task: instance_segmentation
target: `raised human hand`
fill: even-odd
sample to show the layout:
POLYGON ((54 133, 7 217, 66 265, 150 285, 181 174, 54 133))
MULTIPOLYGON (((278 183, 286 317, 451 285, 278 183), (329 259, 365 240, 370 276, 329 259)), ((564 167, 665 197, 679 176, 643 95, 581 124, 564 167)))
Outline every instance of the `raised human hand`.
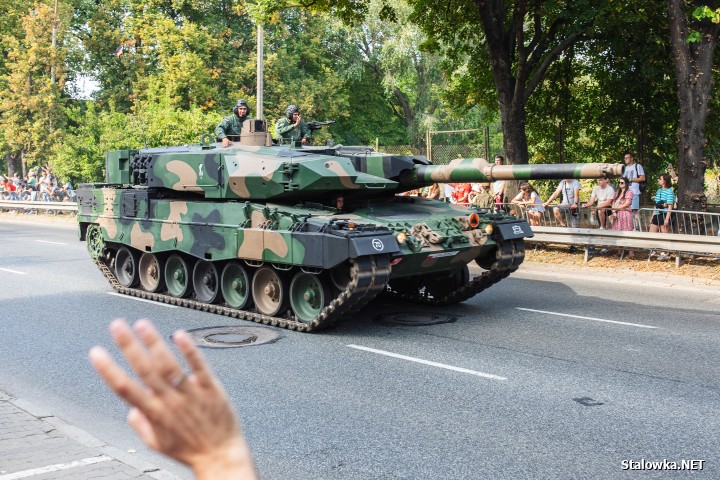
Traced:
POLYGON ((142 384, 129 376, 102 347, 93 347, 89 353, 90 362, 106 383, 132 407, 128 415, 128 421, 145 443, 151 448, 191 467, 198 479, 225 478, 256 479, 250 452, 246 444, 233 409, 223 388, 209 369, 202 355, 186 331, 178 331, 173 336, 174 342, 186 360, 191 372, 187 375, 167 344, 148 320, 139 320, 131 329, 124 320, 114 320, 110 326, 111 335, 142 384))

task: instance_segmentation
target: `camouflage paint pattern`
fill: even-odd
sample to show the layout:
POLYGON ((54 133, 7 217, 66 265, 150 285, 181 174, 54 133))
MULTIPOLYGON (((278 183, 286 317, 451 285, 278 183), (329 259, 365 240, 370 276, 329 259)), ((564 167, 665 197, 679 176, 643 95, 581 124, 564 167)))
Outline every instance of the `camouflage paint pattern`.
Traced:
POLYGON ((400 182, 405 186, 427 185, 434 183, 473 182, 489 182, 497 180, 520 180, 582 178, 619 177, 623 171, 623 164, 572 164, 542 165, 538 164, 520 165, 499 165, 491 164, 480 158, 472 159, 457 159, 452 161, 447 165, 437 165, 421 166, 404 174, 400 182))
POLYGON ((106 245, 128 245, 140 251, 160 253, 181 252, 195 258, 216 261, 236 259, 295 267, 330 268, 356 255, 383 253, 393 258, 393 278, 454 269, 492 253, 500 238, 497 227, 502 224, 513 225, 517 238, 533 236, 526 223, 506 214, 479 212, 479 223, 471 227, 469 217, 473 210, 423 198, 394 196, 398 192, 437 182, 476 182, 500 179, 571 178, 591 178, 622 175, 622 165, 588 164, 494 166, 480 158, 455 160, 448 165, 433 166, 423 157, 388 155, 357 147, 311 147, 299 148, 236 145, 225 149, 216 144, 107 153, 107 185, 84 185, 79 191, 79 215, 81 237, 89 224, 99 224, 106 245), (348 213, 334 209, 337 196, 343 196, 348 213))
POLYGON ((130 151, 111 152, 107 157, 108 169, 108 183, 124 183, 125 179, 132 177, 132 184, 198 194, 210 199, 263 200, 317 197, 340 192, 371 197, 386 193, 405 191, 434 183, 459 182, 487 182, 497 180, 559 179, 568 178, 596 178, 604 176, 621 176, 623 166, 619 164, 502 165, 496 166, 480 158, 458 159, 447 165, 432 165, 423 157, 403 157, 364 151, 346 151, 323 147, 311 147, 293 150, 286 147, 240 146, 228 148, 201 146, 175 147, 171 150, 152 149, 138 152, 130 151))

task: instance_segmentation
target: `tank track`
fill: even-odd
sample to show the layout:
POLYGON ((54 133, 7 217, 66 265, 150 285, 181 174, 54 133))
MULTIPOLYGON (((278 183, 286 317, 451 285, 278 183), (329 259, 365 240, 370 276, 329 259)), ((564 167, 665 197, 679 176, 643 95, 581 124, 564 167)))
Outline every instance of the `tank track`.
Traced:
POLYGON ((384 290, 389 280, 391 267, 387 256, 368 256, 351 260, 350 279, 346 288, 325 307, 315 319, 307 323, 300 321, 295 317, 277 317, 251 311, 237 309, 219 304, 208 304, 189 298, 179 298, 168 294, 148 292, 139 288, 131 288, 121 285, 110 268, 102 258, 95 259, 95 263, 114 289, 119 293, 145 299, 227 316, 301 332, 312 332, 333 326, 345 315, 357 312, 384 290))
POLYGON ((450 294, 440 298, 431 297, 425 292, 418 291, 414 294, 399 293, 388 289, 383 296, 388 296, 412 302, 433 305, 447 305, 461 302, 474 296, 505 278, 518 269, 525 257, 525 243, 523 239, 499 243, 495 259, 490 269, 477 276, 450 294))

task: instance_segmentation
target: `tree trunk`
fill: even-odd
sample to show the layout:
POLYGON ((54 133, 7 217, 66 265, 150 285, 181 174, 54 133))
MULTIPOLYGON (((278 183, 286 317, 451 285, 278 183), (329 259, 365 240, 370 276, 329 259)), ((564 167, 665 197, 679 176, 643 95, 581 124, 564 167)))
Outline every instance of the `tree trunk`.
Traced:
MULTIPOLYGON (((525 111, 524 106, 513 108, 504 108, 502 101, 500 106, 503 135, 503 147, 507 164, 528 164, 528 149, 526 132, 525 127, 525 111)), ((505 196, 509 199, 513 198, 518 194, 520 181, 507 181, 505 187, 505 196)), ((492 158, 487 160, 492 162, 492 158)))
POLYGON ((15 152, 16 153, 10 153, 6 155, 6 158, 8 170, 8 174, 11 178, 16 172, 21 173, 21 176, 26 172, 22 171, 22 172, 18 161, 20 157, 19 153, 15 152))
POLYGON ((707 21, 700 22, 694 21, 692 28, 700 33, 700 41, 690 43, 687 41, 688 33, 687 15, 684 9, 685 0, 669 0, 669 20, 671 44, 676 72, 680 113, 677 135, 678 145, 678 205, 680 210, 707 211, 707 200, 704 190, 704 176, 708 163, 704 155, 704 149, 706 142, 704 132, 712 88, 712 65, 718 30, 718 25, 707 21))

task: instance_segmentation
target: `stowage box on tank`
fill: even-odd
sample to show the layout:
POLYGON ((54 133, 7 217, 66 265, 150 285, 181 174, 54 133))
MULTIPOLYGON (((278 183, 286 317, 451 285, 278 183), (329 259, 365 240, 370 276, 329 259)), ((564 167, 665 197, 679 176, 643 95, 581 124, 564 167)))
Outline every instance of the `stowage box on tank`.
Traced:
MULTIPOLYGON (((395 194, 440 182, 487 182, 497 180, 584 178, 622 175, 622 165, 586 164, 495 166, 479 158, 454 160, 448 165, 433 165, 424 157, 381 154, 368 147, 299 147, 254 145, 248 140, 226 148, 213 144, 109 152, 106 156, 107 183, 82 185, 78 192, 79 230, 92 258, 118 292, 302 331, 320 330, 357 311, 381 293, 423 303, 450 304, 468 299, 515 271, 524 259, 524 238, 533 236, 528 223, 502 212, 473 209, 419 197, 403 197, 395 194), (470 280, 467 264, 474 261, 485 271, 470 280)), ((266 138, 254 132, 252 138, 266 138)))

